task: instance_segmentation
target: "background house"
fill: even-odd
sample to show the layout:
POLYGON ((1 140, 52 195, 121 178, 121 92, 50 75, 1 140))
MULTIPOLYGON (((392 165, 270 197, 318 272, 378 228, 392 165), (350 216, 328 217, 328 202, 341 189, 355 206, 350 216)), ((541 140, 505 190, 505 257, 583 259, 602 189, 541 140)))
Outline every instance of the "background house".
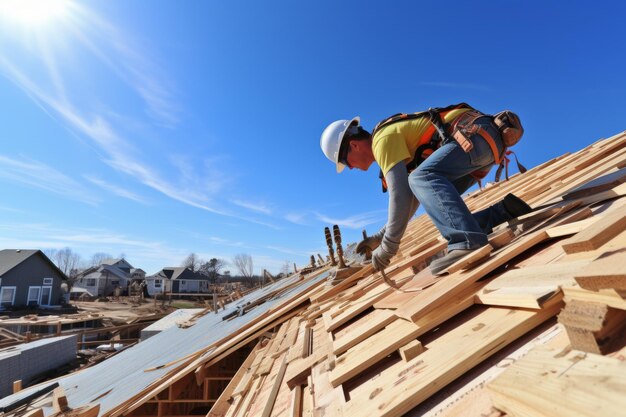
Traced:
POLYGON ((210 293, 209 278, 205 275, 193 271, 186 267, 167 267, 153 275, 146 277, 147 289, 149 295, 159 294, 164 292, 173 293, 210 293))
POLYGON ((145 272, 141 269, 135 268, 123 258, 121 259, 111 259, 103 261, 100 265, 88 268, 80 274, 74 284, 74 287, 83 288, 90 294, 94 296, 107 296, 113 294, 116 288, 120 288, 122 294, 128 294, 128 288, 133 281, 143 281, 145 278, 145 272))
POLYGON ((0 304, 2 308, 23 307, 30 305, 48 306, 61 304, 63 296, 60 284, 67 280, 66 276, 41 250, 32 250, 8 249, 0 251, 0 304))

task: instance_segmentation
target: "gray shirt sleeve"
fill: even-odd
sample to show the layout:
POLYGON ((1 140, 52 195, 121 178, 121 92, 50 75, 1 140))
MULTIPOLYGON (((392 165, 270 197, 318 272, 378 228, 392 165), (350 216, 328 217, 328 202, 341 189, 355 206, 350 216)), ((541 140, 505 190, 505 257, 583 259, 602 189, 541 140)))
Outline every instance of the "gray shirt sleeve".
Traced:
POLYGON ((408 179, 408 173, 404 163, 401 161, 392 167, 385 177, 388 189, 389 197, 388 220, 386 224, 375 236, 381 239, 381 245, 384 250, 391 254, 396 254, 402 237, 410 219, 415 213, 419 206, 419 202, 414 196, 409 186, 408 179))

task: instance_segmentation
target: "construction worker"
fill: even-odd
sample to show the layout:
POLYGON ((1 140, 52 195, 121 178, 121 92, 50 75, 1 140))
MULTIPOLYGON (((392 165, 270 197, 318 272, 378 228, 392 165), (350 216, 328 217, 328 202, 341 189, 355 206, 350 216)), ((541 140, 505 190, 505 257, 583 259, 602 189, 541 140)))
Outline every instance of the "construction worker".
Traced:
POLYGON ((384 186, 389 192, 388 222, 379 232, 361 241, 357 247, 357 252, 372 251, 372 263, 376 270, 384 269, 398 250, 400 242, 409 221, 421 203, 431 220, 448 243, 447 254, 431 262, 429 266, 433 274, 442 274, 446 268, 466 255, 488 243, 487 236, 494 226, 531 211, 527 204, 512 194, 507 195, 502 201, 472 215, 460 195, 485 175, 494 164, 503 158, 504 147, 500 134, 491 117, 469 108, 451 108, 419 113, 415 117, 395 116, 394 122, 381 122, 371 134, 361 126, 359 117, 332 122, 321 134, 321 148, 328 159, 335 164, 338 174, 346 167, 367 170, 375 161, 380 167, 384 186))

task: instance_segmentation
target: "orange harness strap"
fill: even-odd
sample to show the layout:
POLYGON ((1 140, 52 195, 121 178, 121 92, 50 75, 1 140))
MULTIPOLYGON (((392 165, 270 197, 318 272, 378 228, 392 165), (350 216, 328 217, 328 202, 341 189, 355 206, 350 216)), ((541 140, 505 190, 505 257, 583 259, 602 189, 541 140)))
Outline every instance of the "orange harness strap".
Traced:
POLYGON ((502 157, 499 157, 498 149, 494 139, 486 130, 481 127, 476 132, 481 135, 489 145, 494 156, 495 165, 499 165, 505 158, 505 154, 504 151, 502 157))

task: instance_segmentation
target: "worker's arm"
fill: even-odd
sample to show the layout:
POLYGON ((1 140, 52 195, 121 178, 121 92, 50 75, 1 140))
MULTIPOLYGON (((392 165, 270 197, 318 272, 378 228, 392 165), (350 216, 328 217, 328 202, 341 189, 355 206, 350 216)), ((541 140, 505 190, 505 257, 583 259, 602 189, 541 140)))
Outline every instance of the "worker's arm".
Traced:
POLYGON ((401 239, 405 231, 410 219, 415 213, 419 205, 409 186, 408 179, 408 173, 404 162, 400 161, 389 170, 385 176, 387 184, 389 196, 389 201, 388 220, 386 224, 375 236, 382 237, 381 245, 376 250, 373 255, 374 264, 379 263, 378 267, 384 267, 388 265, 391 258, 397 253, 401 239))

